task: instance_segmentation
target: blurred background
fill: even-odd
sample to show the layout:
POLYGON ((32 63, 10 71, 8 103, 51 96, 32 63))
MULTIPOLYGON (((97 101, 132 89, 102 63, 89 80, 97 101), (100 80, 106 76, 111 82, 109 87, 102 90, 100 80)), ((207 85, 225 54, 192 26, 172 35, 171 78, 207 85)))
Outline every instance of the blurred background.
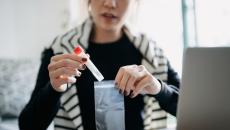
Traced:
MULTIPOLYGON (((17 129, 17 116, 27 101, 34 86, 38 69, 40 62, 41 53, 44 48, 49 46, 56 35, 60 34, 81 23, 85 15, 80 5, 81 1, 79 0, 0 0, 0 86, 0 121, 0 129, 17 129), (7 119, 14 119, 13 123, 10 121, 7 119)), ((208 47, 225 46, 230 46, 230 7, 229 9, 230 1, 228 0, 145 0, 140 0, 142 1, 138 9, 138 13, 136 17, 133 21, 138 29, 142 32, 144 32, 157 41, 160 46, 164 49, 166 54, 177 72, 181 75, 182 67, 182 59, 183 51, 186 47, 193 46, 204 46, 208 47)), ((169 124, 175 125, 175 119, 171 119, 174 121, 169 121, 169 124)))

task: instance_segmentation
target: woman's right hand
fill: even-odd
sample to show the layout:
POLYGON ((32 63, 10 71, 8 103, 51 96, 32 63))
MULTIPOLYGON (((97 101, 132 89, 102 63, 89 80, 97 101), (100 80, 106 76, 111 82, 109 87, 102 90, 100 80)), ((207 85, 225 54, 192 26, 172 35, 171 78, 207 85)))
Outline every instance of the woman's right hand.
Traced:
POLYGON ((85 55, 83 56, 79 56, 75 54, 59 54, 61 55, 56 55, 51 58, 50 63, 48 66, 49 75, 50 79, 50 82, 53 88, 57 91, 61 92, 65 91, 66 87, 63 91, 63 89, 61 86, 68 83, 75 83, 76 81, 77 80, 73 77, 75 76, 79 77, 81 76, 81 72, 78 70, 83 70, 87 67, 86 66, 85 64, 89 57, 90 56, 85 55))

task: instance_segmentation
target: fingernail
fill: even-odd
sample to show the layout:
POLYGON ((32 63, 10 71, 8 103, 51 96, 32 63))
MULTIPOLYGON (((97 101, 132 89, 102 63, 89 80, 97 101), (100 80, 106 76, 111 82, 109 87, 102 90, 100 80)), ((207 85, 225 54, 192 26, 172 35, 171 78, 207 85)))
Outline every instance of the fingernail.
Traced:
POLYGON ((87 58, 82 58, 82 62, 86 62, 87 60, 87 58))
POLYGON ((130 93, 133 93, 133 90, 130 90, 130 93))
POLYGON ((118 87, 118 83, 116 82, 115 81, 115 86, 118 87))
POLYGON ((130 98, 134 98, 134 96, 135 96, 133 92, 132 92, 130 96, 130 98))
POLYGON ((86 65, 83 65, 81 66, 84 71, 86 69, 86 65))
POLYGON ((120 88, 119 93, 122 94, 122 90, 120 88))
POLYGON ((81 76, 81 72, 77 71, 76 72, 76 76, 80 77, 81 76))

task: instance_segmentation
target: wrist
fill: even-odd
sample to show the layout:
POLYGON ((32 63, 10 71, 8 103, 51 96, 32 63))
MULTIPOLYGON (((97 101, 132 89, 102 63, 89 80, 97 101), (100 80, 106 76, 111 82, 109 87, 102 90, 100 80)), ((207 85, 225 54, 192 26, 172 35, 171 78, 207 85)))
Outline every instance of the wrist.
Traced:
POLYGON ((152 95, 156 95, 160 93, 161 92, 162 84, 160 80, 156 79, 153 75, 149 74, 149 82, 148 87, 147 87, 144 89, 146 93, 147 94, 152 95))
POLYGON ((156 93, 153 95, 155 95, 159 94, 162 88, 162 82, 161 81, 157 79, 156 88, 156 93))

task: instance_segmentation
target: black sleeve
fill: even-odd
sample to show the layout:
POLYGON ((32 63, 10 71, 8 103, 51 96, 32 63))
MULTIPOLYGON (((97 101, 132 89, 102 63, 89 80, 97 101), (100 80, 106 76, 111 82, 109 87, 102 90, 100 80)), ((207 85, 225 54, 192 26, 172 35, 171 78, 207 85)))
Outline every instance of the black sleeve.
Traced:
POLYGON ((28 103, 22 111, 19 117, 19 128, 22 130, 43 130, 47 129, 47 128, 52 121, 57 112, 60 105, 60 101, 61 93, 55 91, 52 87, 49 81, 49 76, 47 67, 50 62, 50 58, 54 55, 52 50, 50 49, 46 49, 43 53, 41 61, 41 64, 38 75, 35 88, 33 92, 30 100, 28 103))
POLYGON ((179 91, 180 84, 180 80, 178 75, 171 66, 168 61, 168 78, 167 83, 165 83, 159 80, 162 86, 161 90, 159 94, 155 95, 155 98, 158 100, 161 107, 161 108, 165 110, 171 114, 175 116, 176 116, 177 107, 179 91))

